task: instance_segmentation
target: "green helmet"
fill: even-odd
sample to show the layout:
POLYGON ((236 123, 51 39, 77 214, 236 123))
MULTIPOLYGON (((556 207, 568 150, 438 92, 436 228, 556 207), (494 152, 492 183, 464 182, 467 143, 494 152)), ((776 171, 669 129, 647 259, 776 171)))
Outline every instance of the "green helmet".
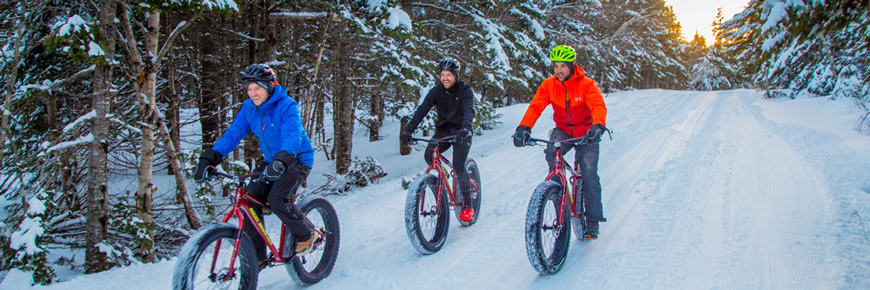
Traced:
POLYGON ((570 46, 566 45, 558 45, 552 49, 549 55, 549 59, 553 62, 574 62, 576 58, 576 53, 574 48, 570 46))

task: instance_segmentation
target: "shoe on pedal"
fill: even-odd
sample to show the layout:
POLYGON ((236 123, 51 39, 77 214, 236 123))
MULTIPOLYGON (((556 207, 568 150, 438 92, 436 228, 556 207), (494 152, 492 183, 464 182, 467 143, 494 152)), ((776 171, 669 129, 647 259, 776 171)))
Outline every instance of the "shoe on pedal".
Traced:
POLYGON ((460 220, 464 222, 471 222, 473 219, 474 215, 474 211, 471 207, 467 206, 464 206, 461 212, 460 216, 460 220))
POLYGON ((317 245, 317 241, 320 236, 320 232, 314 229, 311 236, 308 240, 298 242, 295 251, 297 256, 302 256, 308 254, 315 249, 317 245))
POLYGON ((587 221, 585 234, 588 240, 589 239, 596 239, 599 234, 599 222, 597 221, 587 221))

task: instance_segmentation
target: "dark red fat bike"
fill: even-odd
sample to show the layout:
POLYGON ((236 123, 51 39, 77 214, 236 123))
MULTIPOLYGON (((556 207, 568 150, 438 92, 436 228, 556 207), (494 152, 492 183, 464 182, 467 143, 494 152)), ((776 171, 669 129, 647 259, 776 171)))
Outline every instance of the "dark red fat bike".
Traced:
POLYGON ((173 289, 256 289, 259 270, 256 251, 252 241, 243 231, 246 220, 257 226, 257 231, 265 242, 268 250, 267 261, 264 267, 283 265, 291 277, 301 286, 316 283, 328 276, 333 268, 338 254, 340 235, 338 218, 333 206, 325 199, 311 194, 295 203, 304 214, 305 220, 313 229, 321 234, 316 241, 316 249, 303 256, 295 255, 296 242, 286 226, 282 224, 280 241, 276 246, 266 232, 261 219, 252 208, 252 206, 262 207, 265 212, 269 211, 267 206, 246 193, 244 188, 247 181, 258 178, 260 174, 250 174, 238 176, 215 172, 213 176, 238 181, 237 187, 230 210, 220 223, 209 224, 198 230, 183 246, 173 273, 173 289), (236 220, 232 223, 227 223, 232 219, 236 220))
MULTIPOLYGON (((437 146, 434 147, 432 161, 425 173, 414 180, 409 187, 405 207, 405 218, 406 230, 411 243, 416 250, 425 255, 439 251, 445 242, 449 227, 449 213, 450 207, 454 207, 455 216, 463 227, 471 226, 475 223, 480 215, 480 208, 482 196, 479 168, 474 160, 470 158, 466 161, 465 168, 459 170, 466 170, 470 179, 472 190, 472 202, 471 206, 474 211, 473 219, 468 222, 460 221, 460 215, 462 208, 462 197, 458 195, 456 175, 450 162, 441 153, 437 146)), ((456 143, 456 136, 449 136, 437 139, 428 139, 412 138, 412 145, 418 142, 435 143, 456 143)))
POLYGON ((562 146, 578 146, 587 144, 586 137, 580 137, 559 141, 550 141, 531 137, 527 145, 550 144, 555 148, 555 159, 553 168, 549 173, 544 181, 538 185, 530 199, 527 211, 525 227, 525 238, 527 254, 532 266, 542 275, 551 275, 559 272, 563 266, 568 252, 572 225, 576 237, 581 240, 592 240, 598 237, 586 231, 585 202, 582 192, 582 177, 579 171, 579 164, 575 163, 573 168, 565 161, 560 150, 562 146))

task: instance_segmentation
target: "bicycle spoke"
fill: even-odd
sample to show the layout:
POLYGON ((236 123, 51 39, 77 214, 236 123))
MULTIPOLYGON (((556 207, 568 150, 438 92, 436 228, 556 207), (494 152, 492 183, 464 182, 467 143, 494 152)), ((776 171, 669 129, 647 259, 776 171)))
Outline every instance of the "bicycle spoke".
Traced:
POLYGON ((420 227, 424 237, 426 240, 430 240, 434 237, 437 226, 437 222, 438 216, 436 198, 435 194, 428 188, 424 188, 422 194, 421 202, 422 204, 421 208, 428 209, 419 213, 420 227))
MULTIPOLYGON (((309 272, 312 272, 318 266, 319 266, 322 260, 327 237, 322 235, 321 245, 317 246, 314 250, 305 256, 301 257, 301 261, 304 269, 309 272)), ((326 226, 323 214, 319 209, 311 211, 307 215, 307 217, 315 227, 318 230, 325 235, 326 234, 323 230, 326 226)))
POLYGON ((556 221, 557 215, 555 203, 552 200, 548 199, 544 205, 544 211, 541 222, 541 231, 540 235, 542 240, 543 251, 547 257, 551 257, 555 248, 555 243, 559 233, 556 221))
POLYGON ((233 251, 233 240, 230 239, 216 240, 215 243, 220 241, 220 248, 217 248, 217 244, 210 245, 206 247, 207 251, 203 253, 195 266, 196 272, 194 278, 194 289, 234 289, 239 287, 240 278, 242 274, 241 270, 238 266, 234 267, 233 278, 226 279, 230 272, 228 265, 233 251), (214 256, 215 249, 224 255, 218 255, 218 260, 214 261, 215 254, 214 256), (217 266, 212 274, 211 270, 211 266, 213 261, 217 266))

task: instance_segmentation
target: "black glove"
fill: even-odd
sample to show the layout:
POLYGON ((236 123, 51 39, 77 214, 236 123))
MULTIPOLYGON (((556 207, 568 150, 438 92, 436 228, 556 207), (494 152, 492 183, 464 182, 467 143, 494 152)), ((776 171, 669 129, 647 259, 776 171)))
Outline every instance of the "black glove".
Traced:
POLYGON ((201 183, 211 178, 216 170, 215 167, 220 164, 222 160, 222 156, 217 152, 211 149, 207 149, 201 153, 197 166, 195 171, 194 178, 197 183, 201 183))
POLYGON ((522 147, 526 145, 529 141, 530 137, 530 132, 531 128, 527 126, 518 126, 516 129, 515 133, 513 136, 513 142, 516 147, 522 147))
POLYGON ((458 144, 470 144, 471 140, 471 138, 473 134, 471 130, 467 128, 462 128, 458 130, 457 129, 455 136, 455 143, 458 144))
POLYGON ((272 163, 267 165, 263 173, 263 179, 272 182, 278 180, 282 174, 286 171, 286 169, 296 164, 297 160, 294 156, 285 151, 280 151, 275 157, 272 163))
POLYGON ((404 145, 408 145, 410 142, 412 138, 411 133, 407 132, 403 132, 400 136, 400 142, 404 145))
POLYGON ((458 138, 466 138, 471 136, 472 135, 472 131, 467 128, 462 128, 458 130, 456 134, 458 138))
POLYGON ((604 132, 607 130, 605 126, 600 123, 596 124, 595 124, 587 131, 585 136, 589 143, 596 143, 600 142, 600 139, 604 132))

